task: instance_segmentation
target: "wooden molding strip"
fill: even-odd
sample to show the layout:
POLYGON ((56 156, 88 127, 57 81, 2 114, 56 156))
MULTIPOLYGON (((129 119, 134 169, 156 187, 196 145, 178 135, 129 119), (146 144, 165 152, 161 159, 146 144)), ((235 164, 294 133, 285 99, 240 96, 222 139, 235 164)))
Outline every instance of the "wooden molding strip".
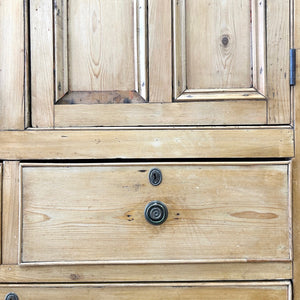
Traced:
POLYGON ((300 0, 296 0, 291 2, 294 3, 293 12, 295 22, 292 26, 292 32, 294 29, 294 41, 292 41, 292 47, 296 49, 296 66, 297 64, 296 73, 296 86, 291 89, 294 89, 295 119, 295 158, 293 161, 293 229, 293 241, 294 249, 293 247, 294 255, 293 277, 294 279, 294 299, 300 299, 300 107, 299 103, 300 99, 300 0))
POLYGON ((152 128, 151 130, 145 129, 134 130, 130 129, 94 130, 38 130, 16 131, 0 131, 0 160, 27 160, 72 159, 143 159, 212 158, 290 158, 294 156, 293 133, 293 128, 277 128, 267 129, 263 128, 233 129, 162 129, 156 130, 152 128))
POLYGON ((101 266, 97 265, 83 266, 66 266, 60 267, 58 272, 57 266, 50 266, 28 267, 13 265, 4 265, 0 266, 0 280, 7 283, 22 282, 30 283, 31 282, 38 283, 49 282, 47 283, 60 282, 68 283, 93 282, 110 282, 161 281, 161 282, 181 280, 183 277, 187 281, 202 280, 206 281, 221 280, 287 280, 292 278, 292 262, 269 263, 230 263, 216 264, 212 263, 200 264, 190 264, 184 265, 180 264, 168 265, 161 265, 157 264, 151 265, 123 265, 117 266, 107 265, 101 266))
POLYGON ((11 285, 5 284, 0 284, 0 299, 8 298, 6 295, 12 291, 21 299, 30 299, 34 300, 43 299, 78 299, 78 294, 82 300, 93 299, 138 299, 142 300, 157 299, 221 299, 225 300, 238 299, 273 299, 292 300, 292 294, 291 283, 286 281, 278 282, 249 282, 242 283, 238 282, 224 283, 188 283, 184 282, 178 283, 156 283, 104 284, 78 284, 74 285, 66 284, 56 284, 52 285, 46 284, 32 284, 28 285, 20 284, 15 284, 11 285))
POLYGON ((2 214, 2 254, 2 264, 16 264, 18 261, 19 230, 19 162, 15 161, 6 161, 3 165, 3 173, 2 214))

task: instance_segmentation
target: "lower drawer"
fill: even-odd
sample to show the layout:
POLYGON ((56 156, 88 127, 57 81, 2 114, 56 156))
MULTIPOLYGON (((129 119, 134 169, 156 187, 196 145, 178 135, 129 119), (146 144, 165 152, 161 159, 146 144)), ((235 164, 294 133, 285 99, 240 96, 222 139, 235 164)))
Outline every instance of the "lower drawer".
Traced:
POLYGON ((291 261, 289 163, 220 163, 113 164, 21 164, 21 191, 19 264, 86 264, 173 263, 226 262, 262 261, 291 261), (150 224, 145 217, 146 212, 155 221, 164 215, 162 204, 166 206, 166 221, 161 224, 150 224), (161 175, 152 172, 153 168, 161 170, 161 175))
POLYGON ((292 300, 291 286, 289 282, 271 282, 263 283, 246 283, 214 284, 157 284, 106 285, 18 285, 0 286, 0 299, 39 300, 52 300, 50 299, 61 300, 69 299, 76 300, 93 300, 104 299, 108 300, 113 299, 122 300, 129 299, 148 300, 152 299, 159 300, 178 300, 193 299, 220 300, 292 300), (19 297, 13 298, 13 293, 19 297), (10 294, 12 297, 5 296, 10 294))

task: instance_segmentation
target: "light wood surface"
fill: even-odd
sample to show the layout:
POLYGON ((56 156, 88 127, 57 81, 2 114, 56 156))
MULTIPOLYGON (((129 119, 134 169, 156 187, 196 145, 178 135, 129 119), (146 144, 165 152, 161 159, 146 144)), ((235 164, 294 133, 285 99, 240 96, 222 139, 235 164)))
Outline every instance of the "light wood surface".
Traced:
POLYGON ((54 34, 55 68, 55 101, 57 101, 61 98, 67 93, 69 89, 68 82, 68 24, 68 2, 65 0, 56 0, 54 6, 54 34))
POLYGON ((295 21, 294 25, 295 31, 295 38, 293 46, 295 47, 296 51, 296 66, 297 64, 296 73, 296 85, 294 88, 295 121, 295 158, 293 161, 293 229, 294 251, 294 299, 300 298, 300 102, 300 50, 300 1, 298 0, 293 1, 295 5, 294 7, 295 21))
POLYGON ((3 298, 10 292, 14 292, 18 295, 19 299, 25 300, 72 299, 78 300, 117 299, 123 300, 128 299, 148 300, 152 299, 165 300, 165 299, 174 300, 202 299, 211 300, 217 299, 224 300, 240 299, 271 300, 291 300, 291 285, 287 282, 268 282, 254 283, 249 284, 237 283, 224 284, 220 283, 216 284, 209 284, 205 283, 199 284, 195 283, 161 284, 142 284, 118 285, 114 284, 100 285, 91 285, 91 284, 71 286, 71 285, 0 285, 0 297, 3 298))
POLYGON ((20 245, 21 252, 20 263, 40 264, 55 263, 126 263, 240 261, 283 261, 291 259, 290 223, 289 166, 285 164, 254 164, 210 163, 176 164, 166 164, 74 165, 27 165, 22 165, 21 226, 22 237, 20 245), (167 221, 158 227, 148 224, 143 214, 147 203, 156 200, 164 202, 168 208, 169 214, 167 221), (163 183, 158 187, 153 187, 148 180, 149 172, 152 167, 160 168, 163 175, 163 183))
MULTIPOLYGON (((140 94, 134 91, 106 91, 102 92, 70 92, 58 101, 59 105, 64 104, 118 104, 123 103, 121 104, 138 103, 144 103, 147 101, 142 98, 140 94)), ((96 107, 90 106, 89 109, 92 110, 96 107)), ((113 110, 113 106, 109 107, 114 111, 113 110)))
POLYGON ((187 87, 186 80, 187 75, 186 72, 186 34, 185 22, 186 16, 185 17, 186 11, 185 7, 187 2, 184 0, 179 0, 177 1, 173 0, 172 4, 173 6, 173 34, 172 39, 173 37, 173 97, 175 100, 185 91, 187 87))
POLYGON ((266 53, 267 46, 266 41, 266 34, 267 30, 266 25, 266 0, 257 0, 253 1, 251 5, 252 31, 251 39, 252 45, 252 66, 253 68, 252 73, 253 81, 253 85, 262 95, 266 95, 266 87, 267 69, 266 62, 267 58, 266 53))
POLYGON ((129 91, 135 89, 134 36, 134 0, 91 0, 87 1, 75 0, 71 0, 69 4, 68 16, 69 20, 68 26, 69 40, 69 77, 71 91, 98 91, 125 90, 129 91))
POLYGON ((269 124, 289 124, 291 121, 289 74, 289 60, 290 38, 289 34, 290 30, 290 0, 273 0, 267 2, 267 26, 268 30, 267 35, 267 86, 268 108, 268 112, 269 124))
POLYGON ((31 116, 32 126, 38 128, 49 128, 53 127, 54 109, 54 74, 53 70, 54 66, 53 35, 53 1, 49 0, 30 0, 30 42, 31 64, 31 116))
MULTIPOLYGON (((32 127, 51 128, 55 125, 54 112, 55 90, 58 95, 59 76, 64 76, 65 92, 67 83, 67 62, 71 51, 77 51, 67 46, 65 37, 75 25, 73 19, 67 24, 66 14, 63 14, 63 28, 55 26, 59 6, 55 8, 54 2, 49 0, 12 1, 2 0, 0 6, 0 129, 16 131, 0 131, 0 160, 99 159, 201 159, 272 158, 267 167, 271 169, 274 159, 294 157, 294 139, 292 127, 220 127, 214 129, 213 125, 293 124, 293 104, 290 99, 295 91, 297 124, 300 116, 297 101, 300 96, 298 85, 290 96, 288 49, 294 46, 297 50, 297 66, 300 67, 299 38, 299 0, 281 0, 263 1, 220 1, 219 7, 237 6, 241 3, 252 6, 252 48, 246 35, 250 36, 250 32, 239 28, 232 34, 242 36, 241 52, 245 54, 240 66, 253 63, 253 85, 259 92, 226 88, 203 92, 200 88, 184 93, 179 100, 185 103, 175 103, 175 109, 141 108, 134 104, 132 110, 123 104, 115 106, 110 105, 111 112, 100 105, 85 107, 74 105, 57 105, 58 126, 64 126, 63 130, 33 130, 23 131, 25 113, 25 127, 30 125, 29 81, 32 81, 32 127), (102 126, 101 120, 108 126, 125 126, 146 124, 156 126, 166 125, 172 127, 132 128, 92 128, 88 130, 78 126, 102 126), (288 7, 296 3, 296 40, 293 46, 293 22, 288 7), (171 128, 175 125, 187 126, 192 124, 207 125, 211 127, 171 128), (224 98, 238 100, 241 104, 219 104, 224 98), (30 3, 30 28, 27 27, 26 8, 30 3), (194 100, 202 100, 203 105, 194 106, 194 100), (29 71, 28 52, 31 58, 31 79, 29 71), (64 39, 60 41, 60 28, 64 33, 64 39), (26 37, 30 29, 30 47, 26 37), (74 26, 66 29, 72 20, 74 26), (64 55, 63 63, 59 55, 64 55), (242 44, 249 46, 247 51, 242 44)), ((133 294, 127 290, 131 288, 140 300, 152 294, 163 299, 182 299, 187 298, 222 299, 292 299, 290 282, 252 283, 248 280, 276 280, 293 279, 296 300, 300 297, 298 285, 300 280, 299 255, 299 186, 298 145, 293 170, 294 220, 294 262, 288 261, 273 262, 199 263, 178 264, 104 265, 18 266, 19 227, 19 164, 16 160, 3 163, 2 178, 1 232, 2 238, 0 276, 0 282, 39 283, 50 282, 57 285, 18 285, 0 287, 0 298, 13 287, 17 290, 22 298, 32 299, 32 294, 39 299, 66 297, 82 299, 81 293, 88 298, 129 298, 133 294), (229 285, 183 284, 174 289, 165 285, 153 286, 97 285, 60 285, 56 283, 166 281, 184 281, 247 280, 245 284, 233 283, 229 285)), ((114 52, 124 47, 130 51, 127 65, 134 88, 146 101, 148 93, 155 102, 170 102, 185 90, 185 50, 186 31, 183 25, 185 16, 185 0, 149 0, 149 12, 144 5, 142 15, 137 8, 146 1, 100 0, 72 1, 76 5, 84 5, 87 9, 80 12, 79 19, 87 19, 88 11, 105 2, 111 7, 117 1, 130 4, 129 19, 118 13, 119 7, 100 18, 98 9, 91 21, 109 19, 107 31, 117 27, 131 35, 118 49, 109 49, 114 52), (155 62, 149 68, 150 88, 148 92, 147 70, 148 50, 146 38, 148 28, 144 25, 149 23, 149 61, 155 62), (115 19, 122 20, 122 27, 115 19)), ((291 188, 287 179, 286 186, 279 191, 280 185, 273 186, 278 176, 270 176, 268 171, 264 175, 251 177, 251 183, 260 180, 256 188, 243 187, 249 193, 242 196, 249 199, 254 191, 258 192, 262 183, 267 182, 263 188, 269 187, 271 201, 282 195, 283 191, 291 188)), ((91 42, 93 57, 98 54, 100 40, 84 36, 91 42)), ((259 215, 234 213, 233 218, 248 217, 247 221, 259 215)), ((241 9, 235 19, 244 22, 245 10, 241 9)), ((228 17, 229 13, 213 22, 220 25, 228 17)), ((255 222, 271 222, 277 219, 262 219, 255 222)), ((230 56, 230 62, 237 61, 240 57, 230 56)), ((84 103, 97 101, 94 95, 84 103)), ((97 71, 97 64, 87 71, 97 71)), ((205 17, 194 21, 203 24, 205 17)), ((224 176, 217 181, 222 183, 228 176, 224 176)), ((226 193, 230 182, 221 190, 226 193)), ((267 211, 262 217, 274 216, 267 211)), ((258 228, 264 234, 270 229, 258 228)), ((53 177, 49 177, 48 184, 52 185, 53 177)), ((246 73, 242 71, 239 84, 246 73)), ((203 44, 198 51, 205 52, 203 44)), ((236 183, 242 182, 243 178, 237 178, 236 183)), ((272 251, 273 244, 265 251, 272 251)), ((219 57, 229 54, 223 51, 219 57)), ((34 217, 25 211, 29 219, 34 217)), ((229 78, 234 78, 233 74, 228 73, 229 78)), ((300 138, 296 130, 296 141, 300 138)), ((52 189, 45 198, 49 199, 52 189)), ((290 223, 289 207, 287 218, 290 223)), ((299 71, 296 79, 300 82, 299 71)), ((88 81, 96 78, 83 78, 88 81)), ((264 245, 269 243, 267 236, 264 245)), ((252 205, 250 199, 246 206, 252 205)))
POLYGON ((59 1, 54 9, 54 45, 52 35, 51 4, 49 0, 38 1, 32 0, 31 10, 32 103, 32 127, 52 127, 54 116, 56 127, 82 126, 199 125, 291 124, 290 93, 288 78, 289 65, 288 56, 290 34, 289 11, 289 0, 275 0, 270 4, 260 1, 249 2, 228 0, 221 3, 217 1, 174 1, 172 10, 172 0, 161 1, 149 0, 148 6, 142 1, 107 1, 91 0, 84 2, 76 0, 69 3, 66 18, 66 5, 59 1), (55 89, 59 99, 68 89, 67 84, 69 72, 69 91, 106 91, 110 93, 117 91, 136 91, 144 100, 152 102, 172 102, 172 93, 178 101, 189 102, 200 100, 207 100, 201 104, 194 103, 174 103, 168 106, 137 106, 133 103, 127 106, 55 106, 55 116, 53 114, 54 89, 53 64, 53 47, 55 51, 55 89), (245 91, 239 93, 238 89, 252 87, 256 90, 252 94, 245 91), (237 89, 233 94, 229 91, 222 93, 220 89, 237 89), (197 92, 184 93, 186 88, 199 90, 197 92), (235 100, 225 104, 213 100, 235 100), (212 93, 201 92, 201 89, 212 89, 212 93), (111 19, 118 20, 111 25, 111 19), (199 28, 205 28, 199 35, 199 28), (34 10, 35 5, 39 5, 38 10, 34 10), (80 34, 88 29, 88 34, 80 34), (267 99, 267 103, 257 101, 267 99), (254 101, 240 101, 245 99, 254 101))
POLYGON ((30 71, 30 49, 29 45, 30 41, 29 32, 30 27, 29 20, 30 15, 29 8, 29 1, 25 1, 24 4, 24 35, 25 33, 24 44, 25 48, 24 49, 25 58, 24 65, 24 74, 25 78, 24 83, 24 92, 25 112, 24 110, 25 118, 24 116, 25 121, 25 125, 24 127, 25 129, 31 126, 31 97, 30 82, 31 78, 30 71))
POLYGON ((20 130, 24 129, 24 21, 23 0, 1 0, 0 11, 0 93, 0 130, 11 129, 20 130))
POLYGON ((187 90, 176 99, 176 101, 190 101, 201 100, 205 101, 210 100, 263 100, 267 98, 263 95, 257 92, 254 88, 249 88, 251 89, 237 89, 233 90, 227 89, 223 89, 201 90, 187 90))
POLYGON ((186 3, 186 24, 181 24, 186 27, 186 49, 187 89, 212 88, 241 88, 251 87, 252 83, 251 74, 251 53, 250 42, 251 38, 250 15, 250 1, 239 0, 213 1, 208 1, 188 0, 186 3))
MULTIPOLYGON (((187 87, 186 81, 188 81, 188 90, 212 88, 211 92, 221 88, 233 88, 237 90, 242 87, 246 88, 252 86, 262 94, 265 95, 266 71, 266 40, 265 1, 253 1, 249 3, 241 1, 226 1, 221 3, 217 1, 208 2, 190 1, 180 0, 182 1, 173 1, 174 47, 174 93, 176 99, 184 92, 187 87), (201 33, 198 28, 206 28, 201 33)), ((195 98, 205 99, 208 95, 200 90, 195 98)), ((224 97, 224 94, 219 94, 218 98, 224 97)))
POLYGON ((2 221, 3 226, 2 229, 2 264, 16 264, 18 261, 19 228, 19 162, 11 161, 4 162, 3 175, 3 191, 2 214, 3 212, 2 221))
MULTIPOLYGON (((2 265, 2 208, 1 206, 0 213, 1 211, 0 223, 0 227, 1 233, 0 238, 1 236, 1 241, 0 245, 1 243, 0 258, 1 256, 0 261, 2 265)), ((2 181, 4 180, 1 180, 0 183, 0 199, 2 204, 3 198, 2 194, 3 186, 2 188, 3 183, 2 181)), ((0 178, 2 178, 2 164, 0 164, 0 178)))
POLYGON ((135 32, 134 30, 135 38, 135 89, 141 96, 145 101, 148 101, 148 83, 149 79, 148 72, 148 28, 148 10, 147 1, 143 0, 134 0, 134 10, 135 32))
POLYGON ((266 124, 266 101, 244 100, 246 101, 218 101, 206 102, 174 103, 129 104, 100 105, 55 105, 55 128, 69 127, 114 126, 146 126, 207 125, 239 125, 252 124, 261 125, 266 124))
POLYGON ((174 129, 156 128, 149 129, 121 130, 110 129, 104 130, 57 130, 53 131, 43 130, 33 130, 22 132, 14 132, 6 131, 0 132, 0 159, 7 160, 78 159, 113 159, 120 158, 127 159, 142 158, 146 159, 189 158, 276 158, 284 157, 289 158, 294 156, 293 129, 289 128, 267 128, 247 128, 243 129, 229 128, 222 128, 218 129, 210 128, 195 129, 189 128, 184 130, 179 128, 174 129))
POLYGON ((171 36, 172 28, 172 17, 171 0, 158 1, 156 0, 148 0, 148 26, 149 60, 149 102, 172 102, 172 34, 171 36))
POLYGON ((0 265, 0 278, 1 282, 39 283, 50 282, 48 283, 66 282, 70 283, 91 282, 97 283, 102 282, 159 282, 182 281, 183 279, 187 281, 210 281, 257 280, 284 280, 292 279, 292 262, 249 262, 245 263, 218 263, 190 264, 158 264, 136 265, 132 264, 128 265, 75 265, 53 266, 38 266, 0 265))

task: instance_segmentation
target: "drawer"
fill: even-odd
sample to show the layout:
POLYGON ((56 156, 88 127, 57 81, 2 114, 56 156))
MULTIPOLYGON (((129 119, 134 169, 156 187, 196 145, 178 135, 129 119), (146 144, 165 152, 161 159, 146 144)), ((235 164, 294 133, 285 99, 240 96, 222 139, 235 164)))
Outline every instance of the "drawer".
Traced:
POLYGON ((5 300, 5 296, 13 293, 17 295, 19 300, 49 300, 53 299, 57 300, 62 299, 82 300, 111 299, 122 300, 129 299, 148 300, 152 299, 161 300, 171 299, 169 300, 198 299, 213 300, 217 299, 224 300, 236 300, 240 299, 247 300, 288 300, 292 299, 291 287, 289 282, 284 282, 274 283, 270 282, 268 283, 249 283, 245 284, 241 283, 221 284, 174 284, 170 285, 162 284, 151 284, 147 285, 143 284, 121 285, 47 285, 30 285, 24 286, 20 285, 0 286, 0 298, 5 300))
POLYGON ((254 163, 215 163, 97 164, 21 164, 20 178, 21 186, 19 264, 60 264, 185 263, 213 262, 278 261, 291 261, 290 165, 286 162, 274 163, 254 163), (154 219, 161 214, 168 215, 164 223, 152 225, 145 217, 146 210, 154 219), (151 184, 150 178, 154 179, 156 185, 151 184), (151 173, 153 169, 160 170, 161 176, 158 171, 151 173))

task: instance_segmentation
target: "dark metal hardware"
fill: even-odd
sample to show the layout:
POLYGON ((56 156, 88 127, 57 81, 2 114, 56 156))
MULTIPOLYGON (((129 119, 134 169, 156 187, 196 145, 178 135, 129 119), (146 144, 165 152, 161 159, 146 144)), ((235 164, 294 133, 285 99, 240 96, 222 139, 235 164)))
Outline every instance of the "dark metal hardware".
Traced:
POLYGON ((290 84, 291 86, 295 86, 296 82, 296 49, 290 49, 290 84))
POLYGON ((157 185, 161 184, 162 180, 162 174, 161 172, 158 168, 154 168, 150 170, 149 175, 149 179, 150 183, 154 186, 159 186, 157 185))
POLYGON ((14 293, 10 293, 6 295, 5 300, 19 300, 18 296, 14 293))
POLYGON ((159 225, 163 223, 167 220, 168 215, 168 211, 167 206, 163 203, 159 201, 153 201, 149 203, 148 203, 145 209, 145 217, 148 222, 153 225, 159 225))

